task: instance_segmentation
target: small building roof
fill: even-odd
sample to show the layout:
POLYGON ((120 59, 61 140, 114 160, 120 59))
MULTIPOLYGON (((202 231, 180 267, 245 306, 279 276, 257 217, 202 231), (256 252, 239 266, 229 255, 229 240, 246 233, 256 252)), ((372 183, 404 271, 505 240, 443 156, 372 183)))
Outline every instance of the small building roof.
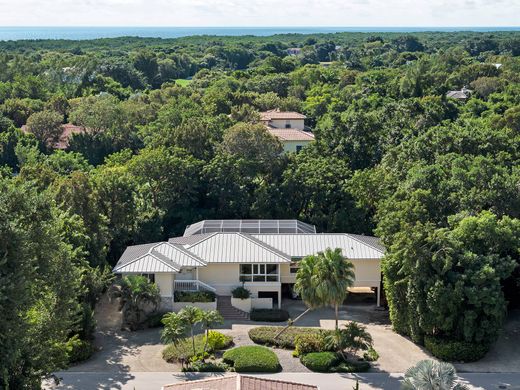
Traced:
POLYGON ((283 141, 313 141, 315 138, 312 132, 305 131, 293 128, 275 128, 267 127, 270 134, 278 138, 283 141))
POLYGON ((162 390, 260 390, 318 390, 317 386, 286 381, 275 379, 271 379, 238 374, 234 376, 229 376, 209 378, 166 385, 162 387, 162 390))
POLYGON ((292 111, 280 111, 279 109, 275 109, 273 110, 266 111, 260 113, 260 120, 263 121, 268 121, 276 119, 286 120, 293 119, 306 119, 306 116, 300 113, 292 111))
POLYGON ((286 263, 291 261, 290 256, 247 234, 239 233, 215 233, 191 246, 185 248, 203 259, 208 263, 286 263))

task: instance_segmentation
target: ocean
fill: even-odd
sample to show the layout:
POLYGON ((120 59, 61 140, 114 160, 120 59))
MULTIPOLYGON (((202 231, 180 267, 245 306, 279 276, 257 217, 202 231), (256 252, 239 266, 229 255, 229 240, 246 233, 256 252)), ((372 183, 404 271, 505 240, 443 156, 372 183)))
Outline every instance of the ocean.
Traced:
POLYGON ((488 32, 493 31, 520 31, 520 26, 514 27, 4 27, 0 26, 0 40, 47 39, 59 39, 80 40, 102 38, 111 38, 125 36, 150 37, 157 38, 175 38, 198 35, 237 36, 251 35, 258 36, 266 36, 278 34, 296 33, 300 34, 346 32, 413 32, 436 31, 443 32, 466 31, 488 32))

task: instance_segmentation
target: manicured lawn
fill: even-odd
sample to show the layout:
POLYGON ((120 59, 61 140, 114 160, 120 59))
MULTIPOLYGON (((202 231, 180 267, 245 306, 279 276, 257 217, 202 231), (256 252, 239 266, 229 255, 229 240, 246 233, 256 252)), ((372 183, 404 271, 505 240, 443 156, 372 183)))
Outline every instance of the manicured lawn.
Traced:
POLYGON ((277 372, 281 370, 281 367, 278 358, 274 352, 266 347, 258 346, 242 346, 226 351, 223 356, 224 362, 234 367, 236 372, 277 372))
POLYGON ((177 84, 184 87, 188 86, 192 81, 193 80, 183 79, 177 79, 175 80, 176 84, 177 84))

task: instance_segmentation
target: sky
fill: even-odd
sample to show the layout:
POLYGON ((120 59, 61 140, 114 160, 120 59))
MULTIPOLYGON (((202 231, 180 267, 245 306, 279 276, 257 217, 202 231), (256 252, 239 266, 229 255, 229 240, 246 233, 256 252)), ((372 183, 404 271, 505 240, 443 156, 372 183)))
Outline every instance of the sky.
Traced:
POLYGON ((203 26, 337 26, 351 27, 430 26, 518 26, 520 21, 520 0, 0 0, 0 26, 166 26, 170 27, 203 26))

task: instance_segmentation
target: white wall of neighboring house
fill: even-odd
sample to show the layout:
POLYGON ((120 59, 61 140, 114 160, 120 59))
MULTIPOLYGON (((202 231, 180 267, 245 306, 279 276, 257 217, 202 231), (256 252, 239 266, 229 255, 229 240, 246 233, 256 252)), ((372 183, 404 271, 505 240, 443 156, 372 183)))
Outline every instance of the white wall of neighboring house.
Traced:
POLYGON ((312 140, 305 141, 301 140, 299 141, 295 141, 279 140, 283 143, 284 152, 297 152, 298 150, 297 146, 301 146, 302 148, 309 144, 312 140))
POLYGON ((304 130, 305 126, 304 125, 304 119, 288 119, 290 120, 282 119, 274 119, 270 121, 269 120, 269 124, 274 127, 283 129, 286 128, 286 123, 289 122, 291 126, 291 128, 299 129, 300 130, 304 130))
POLYGON ((156 273, 155 276, 155 282, 158 287, 160 291, 161 297, 171 297, 173 294, 173 288, 174 274, 172 273, 156 273))

